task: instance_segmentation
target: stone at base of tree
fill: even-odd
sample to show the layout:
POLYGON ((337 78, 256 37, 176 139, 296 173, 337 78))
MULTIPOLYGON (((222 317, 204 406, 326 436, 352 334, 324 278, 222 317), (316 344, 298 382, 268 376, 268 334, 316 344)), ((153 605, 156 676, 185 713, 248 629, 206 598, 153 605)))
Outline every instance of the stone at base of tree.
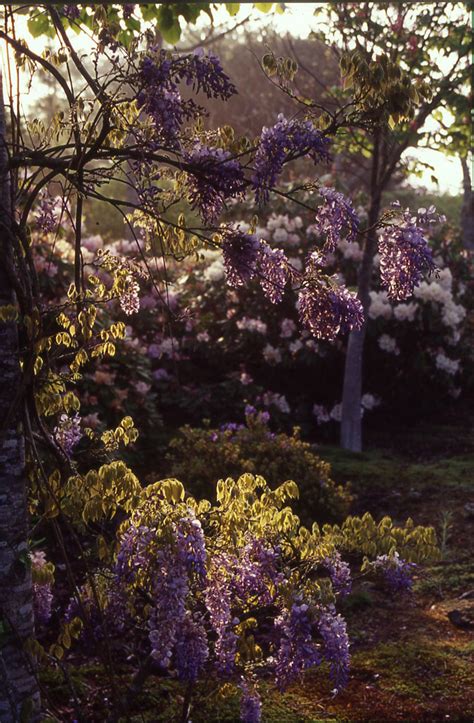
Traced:
POLYGON ((474 629, 474 605, 460 609, 456 609, 452 610, 448 613, 448 617, 451 623, 455 626, 462 629, 474 629))

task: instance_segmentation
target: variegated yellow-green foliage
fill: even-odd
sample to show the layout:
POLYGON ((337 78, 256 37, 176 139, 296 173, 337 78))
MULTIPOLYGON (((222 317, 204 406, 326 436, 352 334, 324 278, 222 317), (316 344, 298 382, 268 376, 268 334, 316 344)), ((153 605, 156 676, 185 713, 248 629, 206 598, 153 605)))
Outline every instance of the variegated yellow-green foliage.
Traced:
POLYGON ((182 483, 174 478, 161 480, 142 488, 134 474, 119 461, 81 475, 72 476, 61 490, 58 476, 53 481, 63 510, 79 526, 117 520, 116 536, 97 535, 98 566, 93 575, 89 575, 69 605, 67 619, 56 642, 50 647, 50 654, 60 659, 75 637, 85 642, 115 635, 117 645, 150 653, 160 666, 174 668, 180 680, 194 680, 206 670, 225 680, 256 679, 271 672, 281 689, 308 668, 318 664, 326 656, 337 686, 347 683, 349 664, 349 643, 345 623, 335 607, 338 597, 350 591, 350 568, 343 558, 346 553, 369 575, 376 571, 367 561, 389 553, 393 565, 399 560, 422 562, 438 556, 433 529, 415 526, 410 519, 404 526, 395 526, 388 517, 376 523, 371 516, 349 517, 344 524, 304 527, 291 507, 300 495, 296 482, 287 481, 273 489, 261 476, 249 474, 218 480, 213 502, 188 496, 182 483))
POLYGON ((321 522, 342 520, 347 515, 352 497, 349 486, 338 485, 331 479, 331 466, 319 458, 308 443, 301 440, 297 428, 291 435, 283 434, 271 435, 267 426, 256 418, 247 418, 247 426, 236 431, 183 427, 171 442, 167 458, 170 467, 192 495, 208 497, 214 494, 215 482, 221 475, 234 476, 246 472, 257 474, 263 470, 267 481, 274 487, 287 480, 297 480, 301 493, 301 500, 294 506, 305 523, 311 525, 313 521, 321 522))
POLYGON ((420 563, 438 557, 435 530, 431 527, 415 526, 410 517, 403 526, 396 526, 389 517, 384 517, 378 524, 368 512, 363 517, 348 517, 342 525, 323 525, 321 529, 317 522, 309 529, 301 525, 299 517, 292 511, 291 504, 300 496, 296 482, 288 481, 272 490, 263 477, 245 474, 235 480, 228 478, 217 482, 215 505, 206 500, 197 501, 194 497, 186 496, 183 485, 176 479, 163 480, 144 488, 136 499, 130 517, 122 526, 122 530, 131 524, 154 525, 157 520, 178 519, 193 510, 211 537, 218 539, 218 547, 241 546, 251 537, 273 540, 277 538, 288 554, 296 554, 302 561, 322 559, 335 549, 349 553, 372 557, 388 553, 394 549, 406 560, 420 563))
POLYGON ((134 509, 138 502, 142 490, 138 479, 128 467, 122 461, 116 461, 109 464, 102 465, 98 470, 91 470, 84 475, 78 474, 70 477, 64 486, 58 493, 61 510, 77 522, 89 523, 112 518, 119 509, 130 512, 134 509))

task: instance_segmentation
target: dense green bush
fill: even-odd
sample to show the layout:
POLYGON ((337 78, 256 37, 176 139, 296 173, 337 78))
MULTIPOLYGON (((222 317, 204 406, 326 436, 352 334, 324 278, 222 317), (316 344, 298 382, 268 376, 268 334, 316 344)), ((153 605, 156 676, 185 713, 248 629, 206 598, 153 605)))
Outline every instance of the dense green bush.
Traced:
POLYGON ((312 520, 323 521, 341 519, 347 514, 352 497, 348 486, 337 485, 331 478, 331 467, 313 452, 310 445, 299 438, 299 430, 295 429, 292 435, 272 433, 267 424, 267 415, 263 413, 257 414, 250 412, 246 416, 247 425, 226 424, 219 429, 182 427, 178 435, 171 441, 167 455, 168 467, 193 495, 209 497, 214 494, 216 480, 223 477, 234 477, 247 472, 254 474, 263 469, 268 483, 273 487, 289 480, 298 480, 300 499, 294 509, 305 524, 312 520))

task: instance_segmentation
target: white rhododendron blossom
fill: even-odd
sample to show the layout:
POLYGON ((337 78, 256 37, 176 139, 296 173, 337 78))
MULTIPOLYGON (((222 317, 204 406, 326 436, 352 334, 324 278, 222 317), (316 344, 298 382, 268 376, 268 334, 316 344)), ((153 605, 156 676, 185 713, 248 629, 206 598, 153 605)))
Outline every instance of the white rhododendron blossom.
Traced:
POLYGON ((406 321, 410 322, 414 320, 418 307, 416 303, 411 302, 406 304, 402 303, 395 306, 393 312, 395 318, 399 321, 406 321))
POLYGON ((326 408, 322 405, 314 404, 312 410, 313 414, 316 419, 318 425, 331 421, 330 420, 329 414, 326 408))
POLYGON ((329 414, 330 418, 335 421, 340 422, 342 418, 342 405, 343 404, 339 403, 335 405, 334 405, 329 414))
POLYGON ((370 291, 370 304, 368 313, 370 318, 374 319, 381 317, 385 319, 390 319, 393 314, 393 308, 391 303, 388 298, 388 295, 386 291, 370 291))
POLYGON ((289 349, 292 354, 295 354, 304 346, 302 341, 299 339, 297 339, 289 345, 289 349))
POLYGON ((281 321, 280 325, 281 331, 280 336, 283 338, 291 338, 297 329, 295 322, 291 319, 286 318, 281 321))
POLYGON ((273 239, 275 243, 285 243, 288 239, 288 233, 286 229, 284 228, 278 228, 274 231, 273 235, 273 239))
POLYGON ((356 262, 360 261, 362 259, 363 253, 359 243, 356 241, 348 241, 345 239, 340 239, 338 243, 338 248, 341 252, 344 258, 348 260, 352 260, 356 262))
POLYGON ((269 344, 267 344, 264 348, 262 353, 264 358, 267 363, 272 364, 276 364, 280 363, 282 359, 282 355, 280 350, 276 348, 269 344))
POLYGON ((379 406, 381 402, 379 398, 369 393, 367 393, 362 396, 361 405, 364 409, 369 411, 374 409, 379 406))
POLYGON ((237 321, 237 328, 242 331, 244 330, 247 331, 256 332, 265 335, 267 332, 267 325, 258 318, 252 319, 254 318, 243 317, 242 319, 237 321))
POLYGON ((225 277, 225 270, 222 258, 218 258, 208 266, 205 268, 203 275, 205 280, 215 283, 221 280, 225 277))
POLYGON ((445 355, 443 351, 439 351, 435 358, 436 367, 450 375, 455 375, 459 371, 460 367, 460 361, 451 359, 445 355))
POLYGON ((273 406, 277 408, 281 412, 285 414, 289 414, 291 410, 287 400, 285 396, 277 393, 269 392, 265 392, 262 397, 263 404, 267 407, 273 406))
POLYGON ((397 344, 396 339, 387 334, 382 334, 378 340, 378 344, 381 350, 393 354, 398 355, 400 354, 400 350, 397 344))

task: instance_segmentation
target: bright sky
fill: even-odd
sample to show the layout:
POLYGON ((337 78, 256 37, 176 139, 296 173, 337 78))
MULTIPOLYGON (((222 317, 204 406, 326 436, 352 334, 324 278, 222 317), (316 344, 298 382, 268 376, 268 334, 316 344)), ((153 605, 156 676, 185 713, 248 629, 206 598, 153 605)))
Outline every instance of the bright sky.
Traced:
MULTIPOLYGON (((317 29, 318 19, 314 17, 314 10, 321 3, 302 3, 292 2, 286 4, 285 12, 280 15, 273 13, 265 15, 256 10, 251 8, 251 4, 243 3, 237 15, 231 19, 235 24, 244 19, 251 11, 253 17, 251 22, 257 32, 264 25, 269 25, 281 34, 289 34, 304 38, 308 37, 311 31, 317 29)), ((432 166, 434 170, 426 169, 420 179, 412 175, 410 182, 415 186, 422 186, 434 192, 438 191, 456 194, 462 190, 462 175, 459 161, 454 158, 449 158, 439 152, 428 149, 410 149, 406 155, 415 157, 432 166), (431 179, 431 174, 439 179, 439 185, 435 184, 431 179)), ((27 31, 25 17, 19 17, 19 36, 23 35, 29 46, 35 51, 41 53, 45 44, 44 38, 32 38, 27 31)), ((31 89, 27 98, 22 99, 26 107, 37 100, 45 90, 37 81, 31 89)), ((223 4, 214 15, 215 25, 229 24, 229 16, 223 4)), ((196 27, 197 32, 201 31, 204 38, 209 21, 207 16, 202 15, 196 27)), ((87 41, 83 46, 86 51, 87 41)), ((2 46, 2 57, 5 50, 2 46)))

